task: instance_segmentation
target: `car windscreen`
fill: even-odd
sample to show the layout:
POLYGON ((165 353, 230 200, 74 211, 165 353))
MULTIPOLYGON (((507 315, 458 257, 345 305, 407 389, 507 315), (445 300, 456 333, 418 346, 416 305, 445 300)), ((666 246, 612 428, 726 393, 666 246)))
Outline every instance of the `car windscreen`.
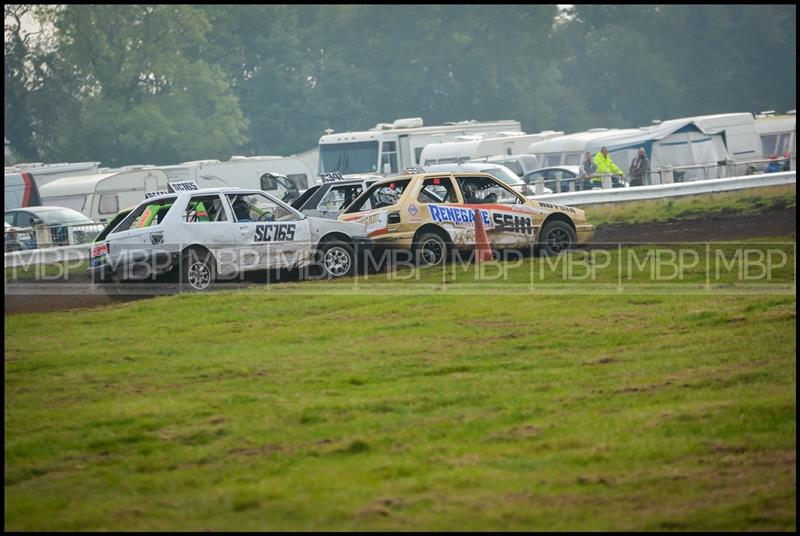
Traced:
POLYGON ((130 210, 126 210, 119 213, 110 221, 95 239, 95 241, 99 241, 104 239, 130 212, 130 210))
POLYGON ((345 213, 350 213, 381 208, 397 204, 412 179, 402 179, 389 182, 382 182, 374 184, 351 204, 345 211, 345 213))
POLYGON ((135 228, 148 227, 160 223, 171 209, 178 196, 171 196, 169 197, 164 197, 141 204, 132 211, 112 232, 116 233, 135 228))
POLYGON ((42 220, 46 225, 56 225, 74 223, 80 224, 83 223, 94 223, 93 221, 84 215, 76 211, 66 208, 62 209, 43 211, 36 213, 36 216, 42 220))
POLYGON ((321 187, 319 184, 308 189, 304 192, 294 201, 290 205, 297 210, 301 210, 303 206, 321 187))

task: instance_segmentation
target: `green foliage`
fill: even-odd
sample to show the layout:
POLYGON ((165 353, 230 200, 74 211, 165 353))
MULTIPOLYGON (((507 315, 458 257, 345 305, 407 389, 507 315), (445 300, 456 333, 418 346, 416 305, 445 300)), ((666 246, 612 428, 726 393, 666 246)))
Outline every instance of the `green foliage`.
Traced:
POLYGON ((555 5, 205 5, 89 5, 33 6, 6 5, 5 132, 21 159, 61 160, 98 159, 106 164, 173 163, 186 159, 224 158, 232 154, 292 154, 312 147, 326 127, 341 131, 363 129, 400 117, 422 116, 428 124, 467 119, 519 119, 526 131, 640 126, 651 120, 709 113, 771 109, 784 110, 795 107, 796 6, 765 5, 739 6, 671 5, 636 6, 578 5, 560 14, 555 5), (30 38, 23 36, 18 20, 23 12, 50 23, 55 30, 30 38))

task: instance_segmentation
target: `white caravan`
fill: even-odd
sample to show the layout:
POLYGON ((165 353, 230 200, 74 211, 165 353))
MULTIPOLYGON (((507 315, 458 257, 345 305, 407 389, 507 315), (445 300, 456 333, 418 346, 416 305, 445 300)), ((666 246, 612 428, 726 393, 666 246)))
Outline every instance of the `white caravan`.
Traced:
POLYGON ((493 156, 526 154, 529 146, 533 143, 557 137, 564 136, 564 131, 544 131, 536 134, 508 133, 501 136, 427 144, 421 153, 420 158, 422 166, 453 163, 460 163, 475 159, 493 156))
POLYGON ((755 127, 760 137, 763 158, 768 158, 774 154, 781 160, 786 152, 791 153, 792 159, 792 169, 795 169, 794 158, 796 154, 796 115, 793 110, 784 115, 774 115, 774 112, 763 112, 756 116, 755 127))
POLYGON ((438 142, 454 141, 461 136, 495 136, 501 133, 522 133, 520 122, 511 120, 506 120, 486 122, 468 121, 432 126, 424 126, 421 118, 396 119, 393 123, 380 123, 369 131, 334 133, 327 132, 319 139, 319 163, 318 174, 333 172, 339 172, 343 174, 376 173, 386 176, 394 176, 403 172, 406 167, 421 163, 421 154, 427 145, 438 142))
POLYGON ((127 171, 114 171, 92 175, 60 178, 39 188, 42 205, 67 207, 78 211, 96 221, 105 222, 114 217, 120 210, 137 204, 144 200, 147 192, 166 191, 168 179, 163 171, 156 169, 143 169, 127 171))
POLYGON ((100 162, 78 162, 76 163, 56 163, 52 164, 32 163, 21 163, 11 167, 6 167, 6 173, 23 172, 31 174, 39 187, 58 179, 70 176, 82 176, 100 173, 98 170, 100 162))
POLYGON ((221 187, 233 187, 264 190, 288 202, 299 192, 317 183, 312 169, 301 159, 296 157, 262 156, 247 157, 233 156, 229 161, 209 160, 192 161, 170 166, 146 166, 142 169, 159 169, 165 172, 170 181, 179 181, 191 180, 196 182, 200 188, 221 187))
POLYGON ((710 178, 714 178, 723 174, 744 174, 746 163, 740 171, 732 167, 729 173, 717 167, 721 163, 756 159, 760 154, 751 118, 749 136, 746 118, 749 114, 723 114, 729 117, 715 116, 669 120, 654 126, 631 129, 595 129, 533 144, 529 147, 529 151, 537 155, 545 167, 580 164, 584 152, 591 152, 593 156, 605 145, 614 163, 627 173, 631 162, 636 156, 640 148, 644 149, 650 161, 650 169, 655 172, 674 170, 674 175, 655 173, 651 176, 651 183, 710 178))

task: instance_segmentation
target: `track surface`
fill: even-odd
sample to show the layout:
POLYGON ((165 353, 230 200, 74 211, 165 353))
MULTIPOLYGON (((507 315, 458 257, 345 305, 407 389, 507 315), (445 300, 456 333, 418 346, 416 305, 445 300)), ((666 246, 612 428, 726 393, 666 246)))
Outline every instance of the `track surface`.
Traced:
MULTIPOLYGON (((687 219, 656 223, 636 224, 614 224, 598 226, 591 247, 607 247, 618 244, 669 243, 716 241, 733 241, 745 239, 796 236, 796 213, 794 209, 785 208, 753 215, 721 215, 695 219, 687 219)), ((106 296, 94 294, 14 295, 5 294, 4 309, 6 315, 94 307, 145 298, 150 296, 128 296, 117 298, 113 301, 106 296)), ((88 282, 88 278, 70 279, 70 283, 88 282)))

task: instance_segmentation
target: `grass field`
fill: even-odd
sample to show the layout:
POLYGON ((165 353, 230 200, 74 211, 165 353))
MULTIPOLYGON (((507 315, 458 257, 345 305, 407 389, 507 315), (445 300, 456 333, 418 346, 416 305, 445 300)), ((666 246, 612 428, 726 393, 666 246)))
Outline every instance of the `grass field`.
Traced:
POLYGON ((766 210, 796 207, 796 185, 783 185, 716 193, 703 194, 663 199, 646 200, 623 203, 610 203, 584 206, 589 222, 595 225, 618 223, 641 223, 732 214, 755 214, 766 210))
MULTIPOLYGON (((715 280, 721 287, 707 292, 535 292, 478 294, 489 283, 473 282, 475 293, 447 293, 454 276, 430 270, 417 280, 376 277, 388 292, 329 292, 343 283, 312 282, 263 286, 229 292, 164 297, 90 310, 5 317, 5 530, 306 530, 456 530, 633 529, 658 530, 794 530, 796 526, 796 305, 793 244, 780 246, 790 258, 770 282, 790 285, 790 291, 723 292, 736 286, 735 266, 715 280), (417 294, 390 291, 427 283, 441 290, 417 294)), ((544 259, 524 259, 501 284, 527 284, 544 259)), ((674 283, 708 281, 706 267, 699 266, 674 283)), ((645 283, 647 266, 628 282, 645 283)), ((593 283, 617 283, 612 271, 593 283)), ((556 269, 544 280, 557 283, 556 269)), ((616 251, 610 265, 629 249, 616 251)))

